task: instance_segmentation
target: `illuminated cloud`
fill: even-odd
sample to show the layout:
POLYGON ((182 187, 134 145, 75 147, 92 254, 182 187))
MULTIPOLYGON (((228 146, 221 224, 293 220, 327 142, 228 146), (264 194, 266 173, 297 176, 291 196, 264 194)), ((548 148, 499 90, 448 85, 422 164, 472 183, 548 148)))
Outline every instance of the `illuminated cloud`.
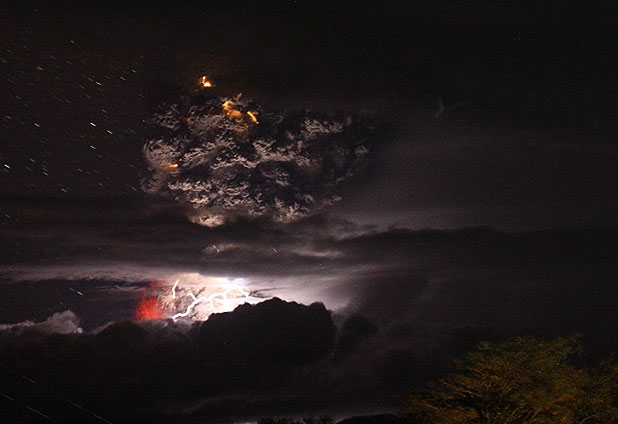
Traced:
POLYGON ((69 310, 66 311, 54 313, 44 321, 40 322, 36 322, 29 320, 14 324, 0 325, 0 332, 9 332, 15 334, 19 334, 28 331, 34 331, 44 333, 69 334, 78 333, 82 333, 82 330, 79 325, 79 320, 75 313, 69 310))
POLYGON ((359 119, 350 115, 319 115, 306 111, 274 111, 242 98, 240 94, 233 98, 213 97, 205 99, 196 97, 190 105, 169 104, 151 118, 152 128, 151 135, 142 147, 150 174, 141 182, 145 193, 162 196, 194 207, 190 217, 193 222, 212 227, 221 225, 235 216, 266 217, 278 222, 289 222, 308 215, 322 206, 340 200, 336 190, 339 183, 355 174, 365 163, 369 152, 368 129, 359 119))
POLYGON ((166 312, 167 316, 175 320, 205 320, 212 314, 232 311, 238 306, 247 303, 252 304, 262 301, 265 297, 255 297, 244 284, 242 279, 234 279, 203 276, 197 273, 182 274, 171 286, 166 287, 158 296, 157 303, 166 312))

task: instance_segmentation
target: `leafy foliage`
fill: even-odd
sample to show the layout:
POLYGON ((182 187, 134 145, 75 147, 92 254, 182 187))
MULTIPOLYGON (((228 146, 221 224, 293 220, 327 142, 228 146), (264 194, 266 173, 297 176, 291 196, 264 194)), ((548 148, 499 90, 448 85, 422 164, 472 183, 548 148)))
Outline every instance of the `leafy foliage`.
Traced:
POLYGON ((427 390, 412 394, 409 403, 409 417, 413 423, 468 424, 531 424, 562 423, 594 424, 618 422, 617 394, 618 388, 618 366, 607 363, 593 370, 577 368, 569 360, 581 351, 581 344, 577 336, 549 340, 540 340, 530 337, 521 337, 499 344, 485 342, 456 363, 458 372, 431 384, 427 390))

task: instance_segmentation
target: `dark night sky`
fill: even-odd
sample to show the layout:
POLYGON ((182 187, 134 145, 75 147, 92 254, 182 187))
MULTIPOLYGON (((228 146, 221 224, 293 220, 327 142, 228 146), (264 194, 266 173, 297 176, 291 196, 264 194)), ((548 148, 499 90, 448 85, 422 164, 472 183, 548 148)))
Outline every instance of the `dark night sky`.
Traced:
POLYGON ((182 90, 193 88, 198 77, 207 71, 226 92, 239 92, 272 105, 372 113, 386 129, 372 157, 365 180, 352 182, 343 189, 351 193, 334 212, 347 219, 414 227, 455 227, 486 224, 519 228, 607 224, 615 221, 616 139, 614 56, 611 50, 612 13, 602 10, 520 6, 494 2, 468 7, 462 2, 399 4, 378 8, 363 3, 353 6, 314 7, 291 2, 262 7, 258 4, 181 7, 137 3, 132 8, 10 7, 4 11, 2 43, 3 142, 3 194, 48 197, 139 196, 139 179, 145 171, 141 152, 145 120, 160 101, 177 99, 182 90), (446 110, 434 120, 440 98, 446 110))
MULTIPOLYGON (((513 2, 286 2, 203 2, 199 4, 128 2, 123 6, 13 2, 0 10, 0 357, 6 382, 0 391, 19 401, 0 400, 6 419, 47 420, 20 405, 28 405, 58 419, 96 418, 83 411, 69 412, 15 375, 14 370, 116 422, 156 421, 163 418, 209 422, 282 414, 328 413, 337 416, 395 410, 409 389, 443 372, 450 357, 480 339, 525 333, 556 335, 581 331, 598 357, 618 347, 615 335, 618 273, 616 262, 618 203, 618 61, 614 49, 617 10, 569 2, 529 6, 513 2), (237 93, 269 110, 291 117, 347 116, 370 134, 367 165, 335 187, 342 200, 289 223, 235 216, 214 229, 189 222, 193 208, 162 191, 145 193, 145 181, 156 176, 142 149, 153 136, 153 119, 166 103, 205 105, 197 82, 205 73, 215 82, 214 96, 233 97, 237 93), (242 282, 254 301, 280 297, 204 321, 132 320, 145 299, 161 303, 176 279, 195 293, 213 282, 212 277, 242 282), (144 401, 117 402, 140 390, 144 401)), ((311 156, 329 159, 336 142, 332 139, 311 156)), ((318 190, 299 176, 291 185, 318 190)), ((342 133, 347 147, 358 134, 342 133)), ((181 169, 179 181, 196 175, 181 169)))

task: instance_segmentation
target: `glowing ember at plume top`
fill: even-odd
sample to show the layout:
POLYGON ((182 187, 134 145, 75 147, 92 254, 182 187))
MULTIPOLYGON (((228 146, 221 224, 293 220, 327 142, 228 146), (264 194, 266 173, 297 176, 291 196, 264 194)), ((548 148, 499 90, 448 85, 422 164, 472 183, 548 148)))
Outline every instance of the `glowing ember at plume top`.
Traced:
MULTIPOLYGON (((347 114, 318 114, 305 110, 276 111, 242 97, 241 93, 232 97, 200 94, 178 104, 166 104, 152 118, 149 138, 142 147, 150 174, 141 182, 145 193, 159 195, 194 207, 186 213, 192 222, 211 227, 223 225, 239 217, 264 217, 279 222, 290 222, 310 214, 324 206, 340 200, 336 190, 340 182, 352 176, 364 166, 369 152, 369 137, 373 130, 358 117, 347 114)), ((203 87, 210 87, 214 84, 205 76, 199 81, 203 87)))
POLYGON ((212 82, 208 79, 206 75, 205 75, 200 78, 200 85, 205 88, 209 88, 213 86, 212 82))
POLYGON ((247 111, 247 114, 250 118, 255 124, 259 124, 259 122, 257 118, 257 112, 251 111, 247 111))
POLYGON ((242 112, 235 108, 235 103, 233 100, 229 99, 222 104, 223 110, 224 110, 227 117, 231 119, 240 120, 244 117, 243 116, 242 112))

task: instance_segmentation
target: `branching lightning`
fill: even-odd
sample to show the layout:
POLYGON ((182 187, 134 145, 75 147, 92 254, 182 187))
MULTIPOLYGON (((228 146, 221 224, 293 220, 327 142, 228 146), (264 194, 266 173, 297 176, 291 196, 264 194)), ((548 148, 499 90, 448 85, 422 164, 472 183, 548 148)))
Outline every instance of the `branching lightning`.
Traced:
MULTIPOLYGON (((193 300, 191 304, 189 304, 184 312, 179 312, 172 316, 172 319, 176 319, 186 317, 191 313, 195 306, 201 303, 205 303, 209 304, 211 309, 214 310, 218 307, 214 304, 219 301, 221 307, 222 306, 228 305, 232 300, 236 302, 239 299, 249 300, 249 293, 238 287, 229 287, 220 292, 216 292, 209 296, 204 296, 196 297, 191 291, 187 294, 193 300), (227 297, 229 294, 235 292, 241 294, 232 298, 227 297)), ((175 299, 175 293, 173 295, 175 299)))
POLYGON ((174 320, 185 318, 196 319, 205 319, 211 314, 217 312, 228 312, 243 303, 252 303, 263 299, 252 296, 250 292, 244 289, 241 284, 242 279, 232 279, 213 277, 207 277, 196 274, 186 274, 185 276, 190 282, 181 283, 181 279, 175 280, 169 291, 159 296, 158 303, 166 312, 167 316, 174 320), (192 290, 188 287, 200 287, 192 290))

